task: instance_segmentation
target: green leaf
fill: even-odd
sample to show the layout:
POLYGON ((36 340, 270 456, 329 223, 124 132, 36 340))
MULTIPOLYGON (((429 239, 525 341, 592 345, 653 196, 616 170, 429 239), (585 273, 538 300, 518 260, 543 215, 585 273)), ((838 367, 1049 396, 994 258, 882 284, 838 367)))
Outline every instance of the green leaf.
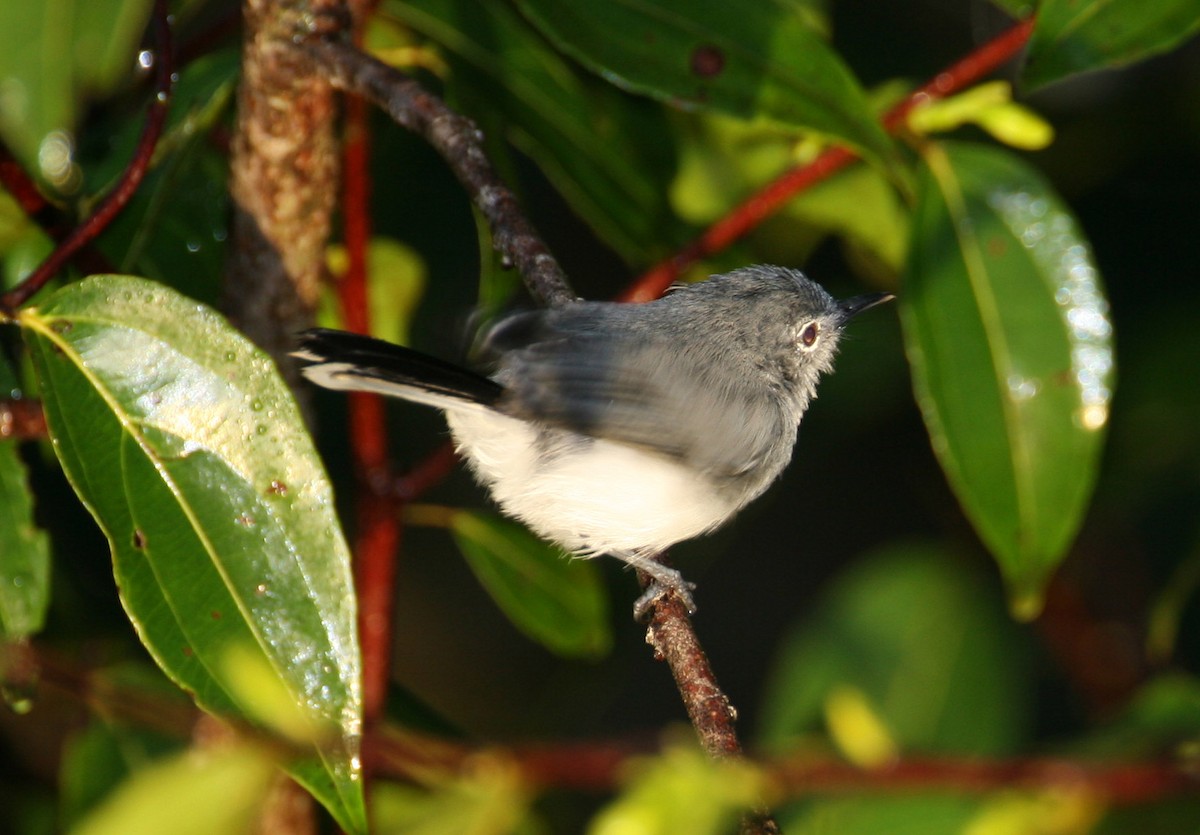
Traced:
POLYGON ((1020 19, 1024 19, 1033 14, 1036 9, 1036 4, 1035 0, 992 0, 992 4, 1006 11, 1015 18, 1020 19))
POLYGON ((595 566, 586 560, 567 557, 558 549, 540 540, 516 523, 488 514, 457 511, 451 517, 450 528, 456 542, 474 573, 501 609, 518 628, 553 652, 569 657, 594 657, 606 653, 612 643, 606 594, 595 566))
MULTIPOLYGON (((144 728, 120 726, 95 717, 82 729, 72 734, 64 744, 58 774, 60 829, 70 828, 96 808, 139 767, 155 759, 181 750, 181 742, 144 728)), ((146 673, 159 679, 157 688, 153 685, 138 695, 144 698, 152 693, 147 703, 157 705, 160 710, 175 710, 182 696, 179 691, 163 679, 157 670, 128 668, 124 672, 146 673), (158 692, 165 686, 172 688, 165 698, 158 692)), ((106 686, 112 677, 112 668, 98 672, 97 685, 106 686)), ((188 710, 191 706, 184 702, 183 709, 188 710)))
POLYGON ((335 515, 330 487, 293 400, 270 361, 213 311, 159 285, 127 276, 97 276, 67 287, 18 316, 43 392, 46 415, 55 449, 72 484, 109 539, 123 603, 139 635, 159 665, 205 709, 252 720, 254 712, 241 702, 224 663, 232 646, 260 653, 294 701, 326 735, 316 747, 320 761, 299 762, 291 770, 350 832, 365 829, 358 752, 361 715, 360 671, 349 555, 335 515))
POLYGON ((744 118, 762 115, 844 141, 879 164, 892 157, 891 144, 856 80, 835 52, 809 24, 808 17, 786 2, 731 3, 719 0, 601 0, 581 4, 551 0, 518 0, 518 6, 555 45, 605 78, 632 91, 676 105, 713 109, 744 118))
POLYGON ((1008 583, 1015 615, 1028 618, 1038 613, 1046 579, 1064 556, 1081 522, 1094 485, 1113 386, 1112 330, 1107 302, 1087 243, 1070 213, 1040 176, 1006 152, 968 145, 929 145, 925 154, 906 275, 899 301, 916 396, 941 465, 972 523, 997 560, 1008 583))
MULTIPOLYGON (((406 244, 386 236, 373 236, 368 243, 367 255, 368 300, 372 335, 403 346, 411 344, 410 327, 427 286, 427 267, 420 253, 406 244)), ((317 316, 320 326, 335 328, 344 327, 336 284, 325 284, 317 316)), ((349 265, 349 257, 345 245, 332 243, 326 250, 326 264, 335 282, 343 281, 349 265)))
POLYGON ((1071 744, 1071 754, 1098 759, 1104 758, 1125 761, 1162 756, 1163 752, 1184 745, 1191 747, 1190 756, 1195 757, 1194 745, 1200 734, 1200 680, 1183 673, 1174 672, 1161 675, 1146 682, 1130 700, 1119 715, 1081 741, 1071 744))
MULTIPOLYGON (((176 85, 166 127, 144 181, 127 206, 98 240, 101 249, 121 271, 156 279, 200 301, 215 302, 219 295, 220 279, 225 261, 229 203, 226 181, 228 158, 210 139, 209 132, 228 115, 240 67, 240 49, 227 49, 203 56, 182 69, 176 85)), ((107 123, 95 126, 95 135, 109 141, 85 146, 86 189, 91 193, 105 193, 114 186, 132 156, 143 126, 123 113, 112 113, 107 123)))
POLYGON ((500 835, 543 831, 528 824, 530 799, 527 786, 516 768, 498 759, 483 759, 459 779, 437 781, 429 788, 381 782, 373 787, 371 796, 372 820, 375 831, 383 833, 403 833, 407 835, 500 835))
POLYGON ((948 752, 983 755, 1015 751, 1026 736, 1028 671, 1015 629, 997 596, 964 570, 951 556, 926 545, 898 546, 865 556, 830 588, 821 607, 785 640, 767 687, 761 718, 762 743, 774 751, 791 751, 830 714, 831 699, 848 690, 862 694, 901 752, 948 752))
POLYGON ((479 3, 472 0, 413 0, 384 3, 383 10, 441 45, 454 57, 448 88, 463 111, 480 120, 489 132, 498 124, 517 147, 542 170, 578 214, 629 263, 644 263, 663 254, 662 247, 688 239, 683 228, 674 223, 664 194, 674 165, 669 144, 658 139, 671 129, 660 108, 649 102, 627 96, 581 71, 549 47, 531 26, 506 3, 479 3))
POLYGON ((671 835, 676 832, 703 835, 730 832, 740 812, 758 803, 763 787, 762 776, 746 763, 732 759, 712 760, 694 746, 673 745, 657 758, 643 760, 630 774, 622 795, 597 815, 588 829, 589 835, 623 835, 628 832, 643 835, 671 835))
MULTIPOLYGON (((49 598, 50 553, 47 535, 34 524, 32 499, 24 467, 14 441, 0 439, 0 638, 12 640, 26 637, 41 630, 49 598)), ((15 387, 15 378, 6 360, 0 355, 0 396, 6 397, 15 387)))
POLYGON ((821 799, 801 805, 797 810, 780 814, 781 829, 791 835, 881 835, 962 835, 971 831, 968 826, 979 802, 974 798, 951 794, 906 792, 899 796, 889 796, 883 792, 849 798, 821 799))
POLYGON ((1136 2, 1120 2, 1116 0, 1045 0, 1040 4, 1022 78, 1027 88, 1032 89, 1080 72, 1123 66, 1175 48, 1200 30, 1200 6, 1193 0, 1140 0, 1136 2))
POLYGON ((71 830, 72 835, 156 835, 165 831, 182 835, 206 835, 210 833, 250 831, 257 810, 276 771, 273 762, 262 752, 246 746, 199 751, 194 750, 160 760, 135 773, 89 816, 71 830))
POLYGON ((46 182, 60 189, 69 189, 77 177, 70 162, 74 144, 73 130, 90 97, 109 92, 135 68, 135 48, 148 20, 153 0, 40 0, 36 2, 0 2, 0 113, 0 135, 28 171, 37 172, 46 182))

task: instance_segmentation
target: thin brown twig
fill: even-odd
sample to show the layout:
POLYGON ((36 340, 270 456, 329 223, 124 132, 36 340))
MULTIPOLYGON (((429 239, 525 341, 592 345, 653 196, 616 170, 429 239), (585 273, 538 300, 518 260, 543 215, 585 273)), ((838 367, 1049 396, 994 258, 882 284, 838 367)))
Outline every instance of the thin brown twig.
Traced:
POLYGON ((397 123, 421 136, 443 157, 491 226, 495 248, 518 269, 532 295, 543 305, 559 307, 576 299, 564 272, 532 225, 524 216, 513 193, 496 174, 482 148, 482 135, 471 120, 455 112, 413 80, 340 38, 314 38, 307 43, 307 48, 335 87, 364 97, 383 109, 397 123))
MULTIPOLYGON (((10 149, 0 141, 0 186, 12 195, 27 217, 55 242, 63 241, 71 230, 71 222, 65 213, 45 198, 32 178, 13 155, 10 149)), ((113 267, 106 257, 89 242, 72 255, 71 261, 77 268, 88 274, 112 272, 113 267)))
MULTIPOLYGON (((742 759, 744 755, 735 727, 737 711, 719 685, 682 600, 674 593, 662 597, 653 606, 645 640, 654 649, 655 657, 667 662, 692 725, 705 752, 713 759, 742 759)), ((745 835, 769 835, 781 830, 766 807, 751 810, 743 817, 740 830, 745 835)), ((649 586, 650 577, 639 574, 643 587, 649 586)))
POLYGON ((143 129, 133 156, 115 187, 103 200, 91 216, 67 235, 49 256, 19 284, 0 298, 0 310, 15 311, 46 285, 81 249, 95 239, 115 218, 131 199, 147 173, 156 146, 164 128, 174 81, 171 29, 166 0, 156 0, 152 17, 157 56, 154 90, 143 129))

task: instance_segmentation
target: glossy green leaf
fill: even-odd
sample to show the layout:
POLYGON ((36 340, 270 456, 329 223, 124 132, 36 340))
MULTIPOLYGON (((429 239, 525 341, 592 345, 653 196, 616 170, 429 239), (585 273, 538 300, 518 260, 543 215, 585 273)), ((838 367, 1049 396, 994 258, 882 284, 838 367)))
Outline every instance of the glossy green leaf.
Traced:
POLYGON ((721 0, 595 0, 583 4, 555 0, 518 0, 518 6, 558 47, 604 77, 628 89, 676 105, 713 109, 744 118, 765 116, 846 142, 878 163, 891 157, 891 145, 859 85, 836 53, 791 4, 780 0, 734 4, 721 0))
POLYGON ((828 717, 831 696, 849 689, 862 694, 902 754, 933 751, 985 755, 1015 751, 1027 735, 1028 706, 1026 698, 1029 671, 1012 622, 1006 617, 1002 601, 950 555, 926 545, 895 546, 863 557, 829 589, 822 606, 784 641, 767 688, 760 723, 761 743, 776 751, 794 750, 798 742, 820 729, 828 717))
POLYGON ((526 20, 506 3, 479 3, 472 0, 393 0, 382 5, 382 10, 441 45, 451 56, 452 73, 447 88, 460 108, 480 121, 487 133, 501 131, 542 170, 577 213, 611 246, 630 263, 642 263, 664 254, 663 247, 688 239, 686 230, 672 219, 665 193, 674 165, 670 143, 660 140, 671 128, 660 108, 647 101, 627 96, 585 73, 551 49, 526 20))
POLYGON ((262 752, 247 746, 190 751, 160 760, 135 773, 95 810, 71 830, 72 835, 158 835, 165 832, 187 835, 249 831, 276 770, 272 761, 262 752))
POLYGON ((1027 88, 1036 88, 1076 73, 1123 66, 1175 48, 1200 30, 1200 6, 1193 0, 1044 0, 1040 4, 1022 77, 1027 88))
POLYGON ((1013 611, 1022 618, 1039 612, 1045 582, 1073 540, 1091 495, 1110 404, 1113 375, 1112 327, 1102 286, 1087 243, 1070 213, 1038 174, 1006 152, 969 145, 929 145, 925 154, 908 264, 899 302, 916 395, 935 451, 957 496, 985 544, 992 550, 1010 587, 1013 611))
POLYGON ((493 515, 460 511, 453 514, 450 525, 454 539, 477 577, 501 609, 518 628, 553 652, 570 657, 590 657, 606 653, 612 643, 606 593, 595 565, 587 560, 566 557, 560 550, 538 539, 520 525, 493 515))
MULTIPOLYGON (((26 637, 41 629, 49 599, 50 554, 47 535, 34 524, 33 505, 24 465, 19 456, 16 441, 0 438, 0 639, 16 639, 26 637)), ((0 355, 0 397, 7 397, 16 387, 16 378, 4 357, 0 355)))
POLYGON ((42 389, 50 433, 66 475, 109 539, 122 601, 138 633, 160 666, 205 709, 253 719, 229 681, 225 661, 232 646, 259 653, 295 702, 324 733, 315 760, 296 764, 292 771, 350 832, 364 830, 364 813, 358 759, 361 707, 359 658, 349 557, 334 511, 330 487, 293 400, 269 360, 211 310, 155 283, 122 276, 97 276, 65 288, 18 316, 42 389))
POLYGON ((77 175, 71 168, 74 128, 90 97, 108 92, 136 67, 136 47, 148 20, 153 0, 40 0, 36 2, 0 2, 0 135, 26 167, 56 188, 68 188, 77 175))

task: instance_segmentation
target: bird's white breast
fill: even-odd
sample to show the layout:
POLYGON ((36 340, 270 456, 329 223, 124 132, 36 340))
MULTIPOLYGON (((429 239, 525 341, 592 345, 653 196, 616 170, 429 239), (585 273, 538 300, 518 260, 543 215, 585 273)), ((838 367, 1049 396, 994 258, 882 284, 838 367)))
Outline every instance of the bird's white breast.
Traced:
POLYGON ((480 482, 488 487, 505 512, 520 519, 539 535, 579 555, 637 551, 655 551, 714 529, 736 511, 738 507, 720 494, 704 477, 665 456, 608 440, 585 438, 563 430, 541 427, 488 410, 447 411, 447 419, 460 453, 467 459, 480 482))

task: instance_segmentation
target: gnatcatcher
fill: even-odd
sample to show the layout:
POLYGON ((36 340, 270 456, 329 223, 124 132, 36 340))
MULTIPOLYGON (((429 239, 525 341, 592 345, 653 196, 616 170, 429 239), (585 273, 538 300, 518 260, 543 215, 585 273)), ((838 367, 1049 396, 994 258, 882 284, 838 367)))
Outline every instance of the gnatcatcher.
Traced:
POLYGON ((498 321, 485 336, 482 349, 496 361, 491 378, 400 346, 350 333, 321 329, 303 332, 296 356, 312 363, 301 370, 311 381, 326 388, 376 392, 434 406, 444 411, 458 451, 504 511, 576 556, 612 554, 655 580, 634 608, 639 617, 667 588, 676 592, 692 611, 691 584, 653 557, 673 544, 713 530, 766 490, 790 461, 800 422, 823 372, 830 371, 842 329, 855 314, 893 298, 890 294, 870 294, 839 301, 798 271, 774 266, 752 266, 672 289, 660 300, 639 304, 583 301, 553 309, 518 313, 498 321))

